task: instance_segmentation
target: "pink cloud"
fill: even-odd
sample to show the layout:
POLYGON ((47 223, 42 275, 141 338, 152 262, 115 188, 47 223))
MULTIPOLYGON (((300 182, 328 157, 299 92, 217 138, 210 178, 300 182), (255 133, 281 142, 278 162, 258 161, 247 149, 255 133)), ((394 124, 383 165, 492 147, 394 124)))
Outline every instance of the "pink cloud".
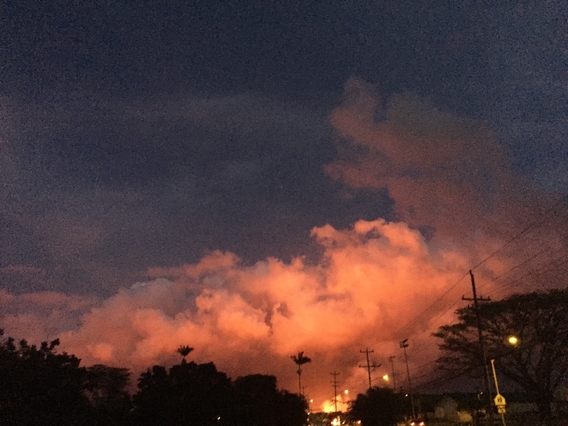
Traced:
POLYGON ((527 211, 535 215, 538 205, 549 204, 552 197, 537 191, 521 176, 511 174, 507 153, 489 129, 480 121, 463 118, 436 108, 425 100, 411 94, 397 94, 390 98, 382 121, 375 118, 379 109, 379 98, 374 87, 358 79, 350 79, 345 86, 346 99, 344 103, 332 112, 330 120, 337 132, 346 143, 341 145, 340 154, 336 160, 326 166, 325 170, 330 176, 355 188, 387 188, 395 203, 396 210, 403 221, 414 226, 427 225, 436 229, 437 235, 462 242, 480 231, 487 233, 496 227, 503 228, 505 217, 514 222, 526 218, 527 211))
MULTIPOLYGON (((352 228, 339 230, 328 225, 313 229, 312 236, 324 247, 324 257, 319 265, 307 265, 299 257, 288 264, 273 258, 244 267, 233 254, 213 252, 196 264, 161 272, 170 279, 159 278, 124 289, 103 302, 91 301, 90 309, 81 311, 80 323, 70 328, 46 311, 42 318, 31 320, 25 316, 0 318, 7 331, 29 332, 41 322, 55 321, 52 337, 60 337, 63 349, 78 356, 85 365, 100 363, 129 367, 138 372, 156 363, 169 365, 180 360, 176 348, 186 344, 196 349, 189 356, 199 362, 213 361, 222 370, 233 376, 256 373, 276 374, 282 386, 294 391, 298 379, 290 356, 302 350, 314 361, 305 368, 305 384, 320 405, 327 397, 327 374, 340 366, 344 369, 344 381, 355 387, 353 391, 364 391, 366 382, 356 367, 362 360, 359 349, 377 344, 376 357, 385 363, 389 355, 397 352, 398 336, 391 336, 406 320, 428 307, 449 284, 456 280, 467 259, 455 253, 432 252, 420 233, 401 223, 390 223, 380 219, 375 221, 358 221, 352 228)), ((29 304, 28 311, 49 301, 50 306, 65 306, 71 310, 83 305, 73 298, 62 295, 36 295, 16 296, 3 293, 2 298, 8 303, 10 298, 21 298, 29 304)), ((414 331, 423 332, 428 324, 416 324, 414 331)), ((434 352, 431 343, 427 352, 434 352)), ((151 275, 158 275, 156 268, 151 275)))

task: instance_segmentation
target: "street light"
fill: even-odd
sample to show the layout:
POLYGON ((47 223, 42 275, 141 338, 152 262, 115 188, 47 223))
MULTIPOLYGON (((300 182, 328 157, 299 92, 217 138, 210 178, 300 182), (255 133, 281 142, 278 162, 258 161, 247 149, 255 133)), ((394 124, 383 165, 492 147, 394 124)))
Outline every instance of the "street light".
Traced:
POLYGON ((520 341, 517 336, 512 335, 508 337, 507 342, 512 346, 517 346, 520 342, 520 341))
POLYGON ((417 417, 416 416, 413 398, 411 381, 410 374, 406 349, 409 345, 408 343, 408 339, 405 339, 399 342, 399 343, 404 352, 406 366, 408 383, 409 387, 409 392, 411 403, 413 418, 417 417))

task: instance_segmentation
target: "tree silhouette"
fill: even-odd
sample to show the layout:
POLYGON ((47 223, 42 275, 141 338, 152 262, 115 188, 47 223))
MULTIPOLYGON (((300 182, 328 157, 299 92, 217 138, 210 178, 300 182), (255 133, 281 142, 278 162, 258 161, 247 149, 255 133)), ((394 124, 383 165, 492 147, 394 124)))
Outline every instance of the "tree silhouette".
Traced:
POLYGON ((255 374, 237 378, 233 386, 233 395, 231 399, 231 426, 260 426, 264 425, 279 426, 298 426, 305 425, 307 404, 304 398, 296 394, 278 390, 276 377, 267 375, 255 374))
POLYGON ((152 426, 156 425, 165 426, 219 426, 230 425, 230 418, 227 414, 231 389, 231 381, 226 374, 217 370, 213 363, 199 364, 192 362, 173 366, 167 371, 165 367, 155 366, 141 374, 138 384, 138 391, 133 397, 134 406, 133 415, 133 423, 142 426, 152 426))
POLYGON ((190 352, 194 350, 195 349, 186 345, 181 345, 177 350, 177 351, 181 356, 182 354, 182 364, 185 364, 186 362, 185 358, 190 352))
MULTIPOLYGON (((567 384, 568 364, 568 289, 513 295, 504 300, 485 303, 479 306, 479 311, 487 355, 487 359, 494 359, 497 370, 501 375, 517 383, 537 405, 542 416, 549 417, 554 394, 559 387, 567 384), (507 338, 513 334, 520 340, 516 346, 510 346, 507 338)), ((478 342, 477 323, 474 307, 469 306, 457 310, 458 323, 443 326, 433 335, 443 340, 439 345, 444 353, 438 360, 444 368, 453 372, 464 372, 471 376, 480 376, 483 369, 478 342)))
POLYGON ((42 342, 40 346, 31 345, 25 340, 21 340, 17 346, 13 338, 3 338, 3 330, 0 331, 0 425, 46 425, 85 424, 81 421, 91 414, 89 401, 84 393, 86 370, 79 366, 80 360, 73 355, 55 352, 59 343, 58 339, 48 342, 42 342))
POLYGON ((93 419, 96 419, 96 424, 103 424, 107 425, 124 424, 129 415, 131 407, 131 399, 127 390, 129 382, 130 374, 129 370, 125 368, 108 367, 108 366, 98 364, 87 367, 83 393, 89 400, 92 410, 93 419))
POLYGON ((301 376, 302 370, 301 366, 304 364, 311 362, 310 358, 306 356, 304 356, 304 352, 302 351, 303 352, 299 352, 297 356, 295 355, 290 358, 298 365, 297 375, 298 373, 299 381, 299 395, 303 394, 302 390, 301 381, 301 376))
POLYGON ((406 406, 406 402, 402 394, 396 393, 391 389, 375 386, 368 389, 365 394, 358 394, 356 398, 351 404, 348 414, 348 418, 352 421, 361 421, 362 425, 392 426, 397 424, 404 416, 406 406))

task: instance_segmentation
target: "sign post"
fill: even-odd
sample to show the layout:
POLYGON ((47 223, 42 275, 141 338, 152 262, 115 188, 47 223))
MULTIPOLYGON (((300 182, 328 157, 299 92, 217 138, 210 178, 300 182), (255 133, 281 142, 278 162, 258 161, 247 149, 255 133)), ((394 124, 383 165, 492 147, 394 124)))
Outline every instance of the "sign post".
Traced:
POLYGON ((505 418, 504 415, 506 411, 506 401, 504 397, 500 394, 499 389, 494 363, 494 359, 491 359, 491 363, 493 374, 497 395, 494 399, 495 406, 497 407, 498 412, 501 416, 503 426, 506 426, 505 418))
POLYGON ((496 397, 494 398, 494 402, 498 410, 498 413, 504 414, 506 411, 506 407, 505 409, 506 404, 506 400, 505 399, 501 394, 497 393, 496 397))

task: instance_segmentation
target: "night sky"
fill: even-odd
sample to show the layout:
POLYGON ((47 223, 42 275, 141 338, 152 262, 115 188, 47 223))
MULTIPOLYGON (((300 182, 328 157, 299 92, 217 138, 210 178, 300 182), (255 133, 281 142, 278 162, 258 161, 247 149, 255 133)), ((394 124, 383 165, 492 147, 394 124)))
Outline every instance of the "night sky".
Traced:
POLYGON ((233 376, 258 372, 277 375, 279 385, 297 392, 292 355, 304 350, 313 362, 305 366, 305 392, 320 403, 333 397, 328 373, 341 370, 340 382, 355 392, 364 391, 367 379, 360 350, 370 347, 388 373, 388 355, 403 361, 397 341, 410 338, 409 360, 417 377, 428 376, 423 367, 437 356, 432 330, 453 320, 452 313, 471 290, 467 272, 474 268, 481 288, 497 300, 513 292, 564 286, 568 251, 568 97, 568 5, 563 1, 464 1, 460 2, 390 1, 343 2, 329 1, 240 2, 220 1, 4 1, 0 1, 0 321, 7 334, 37 341, 60 337, 64 349, 89 362, 137 368, 177 362, 175 350, 182 343, 194 347, 193 360, 213 363, 233 376))

